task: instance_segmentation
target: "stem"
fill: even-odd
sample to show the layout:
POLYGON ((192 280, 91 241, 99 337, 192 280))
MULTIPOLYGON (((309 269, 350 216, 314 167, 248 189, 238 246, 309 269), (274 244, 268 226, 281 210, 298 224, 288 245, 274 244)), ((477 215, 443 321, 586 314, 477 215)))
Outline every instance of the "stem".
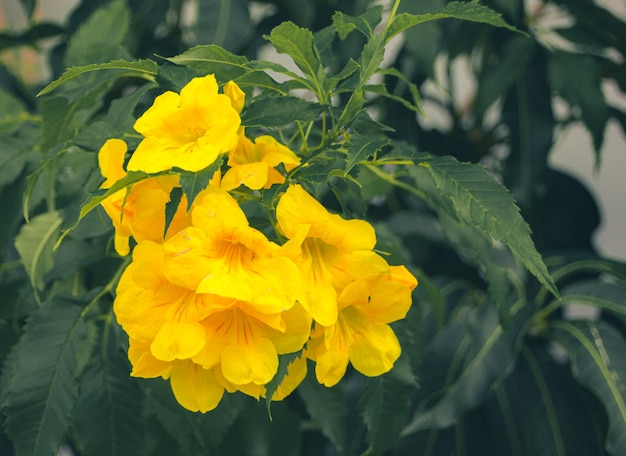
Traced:
POLYGON ((394 3, 390 12, 390 13, 385 29, 386 31, 389 28, 391 23, 392 23, 401 2, 401 0, 394 0, 394 3))
POLYGON ((94 296, 83 310, 81 313, 81 317, 84 317, 99 300, 107 294, 112 292, 114 288, 117 284, 122 274, 125 270, 127 266, 131 263, 132 258, 130 256, 123 259, 124 260, 114 275, 108 283, 103 287, 101 291, 94 296))
POLYGON ((366 164, 367 168, 379 177, 387 182, 411 193, 419 197, 424 200, 426 200, 426 194, 417 188, 396 179, 392 176, 388 174, 376 167, 366 164))

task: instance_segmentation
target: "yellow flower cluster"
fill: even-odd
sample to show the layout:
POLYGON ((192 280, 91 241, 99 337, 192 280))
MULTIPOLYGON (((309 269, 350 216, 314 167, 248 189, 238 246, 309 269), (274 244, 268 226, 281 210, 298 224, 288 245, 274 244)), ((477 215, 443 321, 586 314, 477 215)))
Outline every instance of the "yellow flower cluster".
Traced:
POLYGON ((276 231, 282 241, 275 242, 250 225, 246 215, 230 191, 242 185, 256 191, 286 180, 277 165, 288 171, 301 162, 296 154, 268 135, 251 140, 246 137, 238 115, 244 107, 244 94, 234 82, 227 83, 220 94, 214 75, 194 79, 177 94, 170 91, 160 95, 134 126, 144 137, 123 169, 127 148, 123 141, 111 138, 99 151, 99 164, 105 180, 101 188, 109 188, 129 171, 155 173, 175 168, 191 171, 203 170, 223 154, 228 154, 226 173, 217 172, 207 187, 196 197, 188 212, 184 195, 165 233, 165 208, 172 190, 180 185, 176 174, 156 175, 108 196, 102 203, 115 228, 115 248, 120 255, 130 254, 130 237, 136 241, 131 262, 120 279, 114 304, 115 317, 129 336, 129 355, 135 377, 168 377, 174 394, 181 405, 190 410, 205 412, 215 408, 225 392, 240 391, 256 398, 266 395, 266 387, 278 371, 279 355, 301 352, 271 400, 280 400, 294 390, 306 375, 307 359, 314 361, 317 381, 331 387, 344 376, 349 363, 366 376, 377 376, 390 370, 400 354, 400 345, 388 323, 404 318, 411 304, 411 293, 418 283, 404 266, 391 266, 373 250, 376 240, 373 227, 363 220, 347 220, 329 212, 298 184, 290 184, 280 197, 275 211, 276 231))

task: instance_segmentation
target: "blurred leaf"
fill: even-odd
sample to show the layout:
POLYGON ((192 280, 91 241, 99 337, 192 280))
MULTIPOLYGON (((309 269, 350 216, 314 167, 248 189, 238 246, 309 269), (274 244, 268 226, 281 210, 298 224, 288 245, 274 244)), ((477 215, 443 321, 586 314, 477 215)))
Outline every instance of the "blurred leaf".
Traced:
MULTIPOLYGON (((90 123, 75 136, 71 139, 75 144, 93 150, 98 150, 108 138, 118 138, 123 139, 128 143, 132 140, 139 141, 140 138, 132 138, 131 135, 140 136, 134 132, 133 127, 136 118, 134 113, 136 107, 147 92, 156 86, 155 84, 147 83, 138 88, 131 93, 120 98, 113 100, 110 107, 105 116, 100 119, 90 123)), ((134 145, 131 143, 128 148, 132 150, 134 145)))
POLYGON ((413 382, 408 382, 404 379, 400 378, 392 372, 375 378, 368 379, 359 402, 359 410, 368 429, 367 439, 371 451, 375 454, 383 454, 398 438, 408 418, 411 405, 411 397, 417 385, 413 382))
POLYGON ((24 8, 26 15, 29 20, 32 18, 37 2, 37 0, 20 0, 23 8, 24 8))
POLYGON ((38 93, 38 97, 52 91, 82 74, 95 71, 106 70, 122 70, 122 72, 116 72, 116 77, 139 77, 154 82, 157 71, 157 66, 155 62, 148 59, 135 61, 117 60, 104 63, 99 63, 73 67, 66 70, 60 78, 49 84, 38 93))
POLYGON ((26 108, 20 100, 0 87, 0 134, 9 134, 16 130, 21 123, 25 121, 28 115, 26 108))
POLYGON ((223 46, 229 49, 240 49, 245 42, 249 39, 251 34, 254 29, 250 21, 248 5, 247 0, 205 0, 198 3, 196 19, 192 29, 195 35, 193 42, 198 43, 210 43, 223 46))
POLYGON ((44 275, 51 270, 53 266, 53 247, 59 235, 59 230, 63 221, 57 212, 48 212, 32 218, 28 224, 23 225, 19 233, 15 239, 15 246, 19 253, 22 262, 30 279, 33 289, 42 290, 44 286, 44 275))
POLYGON ((242 414, 239 428, 243 439, 243 445, 245 452, 233 452, 229 454, 246 454, 250 456, 299 456, 301 452, 301 432, 300 421, 297 415, 287 407, 285 403, 279 402, 273 406, 272 421, 268 418, 265 408, 260 403, 248 401, 249 405, 242 414))
POLYGON ((390 67, 392 68, 381 69, 377 72, 384 75, 393 76, 400 79, 401 83, 405 84, 409 90, 409 92, 413 101, 412 103, 404 98, 392 94, 384 95, 405 105, 407 108, 417 112, 424 116, 427 116, 422 106, 421 97, 417 85, 412 82, 401 72, 396 67, 390 67))
POLYGON ((586 304, 608 312, 626 322, 626 287, 622 285, 608 282, 598 279, 592 279, 576 282, 563 288, 562 293, 563 304, 571 303, 582 304, 586 304))
POLYGON ((369 38, 373 37, 376 26, 381 22, 382 18, 383 7, 378 5, 368 9, 361 15, 356 17, 345 14, 340 11, 334 13, 332 18, 333 26, 341 40, 345 40, 349 33, 356 29, 360 31, 365 37, 369 38))
POLYGON ((94 64, 127 57, 127 52, 123 50, 130 24, 130 12, 125 0, 112 0, 97 10, 84 21, 68 42, 64 63, 64 67, 88 66, 94 64))
POLYGON ((255 87, 274 91, 281 95, 288 95, 288 90, 282 83, 278 83, 271 78, 268 74, 262 71, 251 71, 236 78, 234 81, 243 89, 247 87, 255 87))
POLYGON ((605 101, 601 86, 601 79, 598 65, 592 56, 562 52, 552 52, 548 61, 548 71, 550 83, 553 89, 558 92, 572 105, 580 108, 580 116, 585 126, 591 135, 596 154, 596 165, 599 166, 601 158, 600 154, 604 138, 605 128, 609 118, 609 111, 605 101), (572 77, 573 73, 577 77, 572 77))
POLYGON ((29 319, 23 335, 18 344, 14 355, 11 359, 12 365, 7 367, 7 372, 13 377, 6 383, 5 402, 2 407, 6 418, 5 424, 7 432, 15 446, 17 456, 24 455, 47 455, 56 454, 65 437, 69 424, 71 412, 77 398, 78 386, 75 376, 78 368, 77 356, 81 343, 86 337, 86 327, 80 315, 85 302, 71 297, 57 296, 50 301, 44 302, 37 312, 29 319))
POLYGON ((10 32, 0 33, 0 50, 13 47, 24 46, 38 47, 38 42, 42 40, 60 35, 64 32, 64 28, 56 24, 48 22, 40 22, 21 32, 10 32))
POLYGON ((478 3, 478 1, 464 2, 453 1, 447 4, 445 8, 440 12, 435 14, 427 14, 415 15, 407 13, 402 13, 396 16, 387 31, 385 40, 388 41, 394 36, 413 26, 429 21, 448 18, 460 19, 468 21, 484 23, 518 32, 523 33, 506 23, 499 14, 489 8, 478 3))
POLYGON ((188 50, 177 56, 165 59, 175 64, 187 66, 204 74, 215 74, 217 79, 223 82, 237 78, 249 71, 247 66, 248 60, 245 56, 236 55, 216 45, 199 45, 188 50))
POLYGON ((80 378, 80 390, 73 416, 74 432, 81 454, 135 455, 144 454, 145 444, 143 431, 144 423, 141 406, 142 396, 135 379, 129 376, 130 366, 123 353, 119 350, 117 341, 109 327, 99 331, 96 348, 80 378))
POLYGON ((403 437, 425 429, 441 429, 453 425, 467 412, 482 402, 493 387, 509 375, 514 368, 520 338, 524 336, 526 324, 532 313, 531 305, 517 305, 511 309, 512 319, 510 328, 506 332, 501 326, 494 306, 486 305, 471 310, 461 316, 462 320, 447 325, 429 344, 418 376, 425 389, 419 394, 422 399, 413 418, 402 432, 403 437), (459 328, 462 323, 466 328, 459 328))
POLYGON ((306 101, 300 98, 289 96, 278 97, 256 98, 251 104, 247 105, 242 114, 242 124, 248 127, 255 126, 274 127, 286 125, 298 121, 312 121, 317 119, 325 109, 321 104, 306 101))
POLYGON ((505 262, 507 252, 503 249, 499 250, 473 226, 461 223, 455 218, 446 213, 439 213, 439 220, 447 239, 451 242, 455 252, 461 256, 463 260, 472 265, 478 266, 488 287, 489 298, 498 310, 500 322, 505 329, 509 328, 511 321, 510 308, 517 298, 508 275, 514 273, 514 263, 511 258, 510 265, 505 262))
POLYGON ((516 82, 520 80, 527 69, 535 50, 536 45, 533 40, 523 36, 512 35, 504 44, 500 53, 500 58, 497 62, 483 70, 478 83, 476 97, 474 103, 474 109, 479 115, 483 115, 486 109, 501 96, 507 92, 516 82))
POLYGON ((626 349, 626 343, 622 335, 614 328, 603 322, 588 322, 572 323, 564 321, 556 321, 551 324, 551 337, 565 347, 570 355, 572 373, 579 383, 593 392, 603 404, 608 415, 610 424, 606 440, 606 447, 611 455, 621 455, 626 453, 626 362, 623 355, 626 349))
POLYGON ((315 378, 314 370, 309 369, 307 375, 301 384, 297 387, 297 392, 304 402, 306 410, 311 417, 321 429, 322 433, 331 441, 339 453, 343 452, 345 448, 347 435, 347 430, 345 425, 348 412, 345 396, 339 387, 328 388, 318 383, 315 378))
POLYGON ((541 256, 537 251, 530 236, 530 229, 519 213, 519 209, 507 189, 503 186, 479 164, 460 163, 451 156, 434 157, 426 155, 415 157, 423 161, 420 165, 408 168, 409 174, 415 181, 419 189, 426 193, 423 196, 428 204, 435 210, 448 212, 463 222, 474 226, 484 236, 500 241, 510 248, 514 256, 554 295, 558 297, 558 292, 541 256))

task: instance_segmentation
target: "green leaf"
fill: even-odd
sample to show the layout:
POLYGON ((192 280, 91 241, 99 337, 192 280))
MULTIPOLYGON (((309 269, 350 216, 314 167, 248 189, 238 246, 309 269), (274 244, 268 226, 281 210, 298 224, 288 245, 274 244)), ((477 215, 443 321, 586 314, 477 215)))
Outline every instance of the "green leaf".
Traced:
POLYGON ((589 321, 577 323, 572 323, 564 321, 557 321, 551 324, 551 334, 552 338, 563 345, 570 355, 572 373, 580 384, 594 393, 602 403, 608 415, 610 424, 606 440, 606 447, 610 454, 615 455, 626 454, 626 362, 624 358, 626 343, 622 335, 615 329, 602 321, 596 322, 589 321))
POLYGON ((335 12, 332 17, 333 26, 341 40, 343 40, 355 29, 360 31, 367 38, 372 38, 376 27, 382 20, 383 7, 378 5, 368 9, 361 16, 351 16, 338 11, 335 12))
POLYGON ((236 55, 216 45, 199 45, 188 50, 177 56, 165 59, 173 63, 186 66, 205 74, 215 74, 218 79, 225 81, 236 79, 249 71, 248 66, 248 59, 243 56, 236 55))
POLYGON ((134 455, 145 454, 145 444, 143 431, 144 421, 142 414, 142 396, 135 379, 130 376, 130 366, 124 354, 118 349, 119 341, 113 336, 111 326, 98 331, 97 347, 80 377, 80 391, 74 412, 74 434, 81 454, 134 455))
POLYGON ((313 35, 309 30, 299 27, 292 22, 284 22, 273 29, 267 39, 272 42, 278 53, 289 55, 304 74, 313 84, 315 88, 315 92, 318 97, 319 101, 325 101, 325 95, 319 91, 325 86, 326 75, 323 70, 321 63, 314 47, 314 40, 313 35))
POLYGON ((82 66, 88 64, 101 63, 120 58, 126 58, 128 54, 123 48, 128 34, 131 20, 130 11, 125 0, 113 0, 98 9, 83 22, 68 42, 64 62, 66 67, 82 66))
POLYGON ((195 5, 194 19, 192 28, 193 38, 186 42, 192 41, 198 43, 214 43, 230 49, 241 49, 248 43, 255 29, 250 20, 248 0, 206 0, 195 5))
POLYGON ((157 71, 157 65, 154 61, 147 59, 134 61, 116 60, 104 63, 98 63, 81 66, 72 67, 65 71, 61 77, 49 84, 36 95, 41 96, 54 90, 60 86, 76 78, 82 74, 95 71, 108 70, 120 70, 115 73, 115 77, 136 77, 146 79, 155 83, 157 71))
POLYGON ((498 309, 500 322, 506 330, 510 325, 510 308, 517 298, 508 275, 515 273, 515 264, 511 256, 507 257, 507 251, 492 246, 490 240, 481 235, 473 225, 461 223, 455 218, 445 213, 439 213, 439 219, 447 239, 451 242, 457 254, 468 264, 478 266, 487 284, 490 301, 498 309))
POLYGON ((340 454, 345 448, 347 435, 345 426, 348 410, 345 397, 342 391, 339 387, 328 388, 318 383, 315 378, 315 374, 313 370, 309 369, 306 377, 296 390, 303 401, 307 412, 320 428, 323 434, 332 442, 340 454))
POLYGON ((266 396, 266 406, 268 414, 271 417, 270 409, 272 398, 282 383, 288 372, 288 368, 291 363, 302 356, 302 351, 283 355, 279 355, 279 365, 276 373, 270 382, 266 386, 265 394, 266 396))
POLYGON ((364 110, 365 100, 362 90, 355 90, 351 95, 347 102, 341 115, 338 122, 338 125, 343 128, 347 128, 354 119, 364 110))
POLYGON ((609 110, 604 97, 601 86, 602 81, 599 67, 594 57, 588 55, 574 54, 563 52, 554 52, 549 55, 548 64, 548 72, 550 83, 553 89, 557 91, 571 104, 580 108, 580 115, 585 126, 592 136, 594 148, 596 153, 596 165, 600 164, 600 154, 603 142, 606 125, 609 119, 609 110), (573 73, 577 77, 572 77, 573 73))
POLYGON ((599 279, 592 279, 573 283, 563 288, 562 293, 563 304, 571 303, 574 304, 586 304, 609 312, 624 321, 626 321, 626 287, 620 284, 607 282, 599 279))
POLYGON ((420 154, 417 158, 423 162, 418 166, 408 167, 408 171, 428 204, 436 211, 446 211, 462 222, 472 225, 484 236, 501 242, 510 248, 514 256, 554 295, 558 297, 558 292, 541 256, 536 249, 530 235, 530 228, 520 214, 519 209, 510 193, 480 164, 461 163, 451 156, 434 157, 420 154))
POLYGON ((190 209, 197 195, 208 186, 209 182, 214 176, 216 171, 220 169, 223 159, 222 157, 218 157, 218 159, 206 168, 197 172, 189 172, 175 167, 172 171, 180 175, 180 183, 183 192, 186 196, 188 201, 187 208, 187 212, 190 209))
POLYGON ((56 296, 53 300, 44 302, 37 312, 29 319, 15 355, 11 360, 14 364, 7 367, 7 371, 12 374, 12 380, 8 382, 3 411, 6 418, 5 425, 8 435, 14 443, 17 455, 31 456, 56 454, 66 435, 72 409, 77 398, 78 386, 75 376, 78 368, 77 358, 81 343, 86 338, 87 330, 81 315, 84 301, 69 297, 56 296))
POLYGON ((15 246, 20 255, 20 258, 29 277, 32 285, 37 290, 42 290, 44 286, 44 275, 51 270, 53 265, 53 247, 59 235, 60 227, 63 221, 57 212, 53 211, 39 215, 31 219, 29 223, 22 226, 21 230, 15 239, 15 246))
POLYGON ((344 171, 347 175, 359 162, 366 160, 390 143, 390 139, 384 136, 376 135, 377 136, 355 133, 350 136, 350 142, 348 145, 348 154, 344 171))
POLYGON ((518 35, 513 35, 504 44, 501 53, 501 57, 497 63, 492 66, 486 68, 480 76, 474 106, 475 111, 480 115, 497 99, 508 91, 513 85, 521 80, 534 54, 536 47, 536 41, 518 35))
POLYGON ((391 67, 386 69, 380 69, 377 73, 393 76, 401 80, 408 88, 413 100, 412 104, 403 97, 398 97, 389 93, 385 90, 384 96, 388 97, 405 105, 407 108, 426 116, 422 106, 421 99, 417 85, 410 81, 404 74, 394 67, 391 67))
POLYGON ((242 75, 234 80, 242 89, 248 87, 255 87, 270 90, 276 92, 280 95, 287 95, 288 91, 284 84, 275 82, 268 74, 262 71, 252 71, 242 75))
POLYGON ((268 418, 265 408, 260 403, 251 401, 241 415, 241 421, 236 425, 239 443, 243 448, 238 451, 232 451, 231 446, 225 446, 229 451, 223 451, 218 454, 244 454, 252 456, 299 456, 301 452, 301 424, 297 415, 283 402, 276 403, 273 408, 272 422, 268 418))
POLYGON ((383 454, 398 438, 408 418, 411 404, 411 397, 416 385, 394 376, 393 371, 379 377, 368 379, 362 394, 358 407, 368 430, 367 439, 371 451, 375 454, 383 454))
POLYGON ((360 60, 361 68, 359 78, 359 86, 361 87, 368 82, 373 75, 378 71, 384 59, 385 44, 382 33, 374 36, 371 40, 366 43, 361 53, 360 60))
POLYGON ((20 100, 0 87, 0 133, 9 134, 16 130, 20 125, 20 124, 26 120, 28 114, 24 105, 20 100))
POLYGON ((385 41, 387 42, 396 35, 413 26, 430 21, 449 18, 458 19, 488 24, 496 27, 500 27, 521 33, 518 29, 506 23, 499 14, 487 7, 479 4, 477 0, 469 2, 461 2, 455 1, 448 3, 441 12, 433 14, 421 14, 417 15, 406 13, 398 14, 393 20, 387 31, 385 41))
POLYGON ((483 305, 460 315, 442 330, 431 342, 425 353, 423 365, 418 373, 422 387, 420 394, 421 400, 412 419, 402 432, 404 437, 425 429, 442 429, 453 425, 468 411, 480 404, 494 387, 511 373, 515 364, 519 341, 524 336, 527 323, 532 314, 531 308, 522 304, 511 309, 512 319, 511 326, 506 332, 501 325, 496 311, 493 306, 483 305))
POLYGON ((242 111, 242 124, 249 127, 254 126, 274 127, 283 126, 298 121, 313 121, 317 119, 324 110, 324 106, 317 103, 309 102, 297 97, 287 96, 282 97, 271 97, 260 99, 256 99, 242 111))
POLYGON ((77 227, 79 222, 89 213, 94 209, 99 206, 101 202, 118 191, 129 187, 148 178, 157 176, 171 174, 173 171, 166 171, 154 174, 150 174, 139 171, 134 171, 127 173, 127 175, 113 184, 110 188, 101 191, 95 195, 91 196, 87 202, 82 205, 77 219, 68 223, 64 226, 56 245, 58 245, 70 231, 77 227))

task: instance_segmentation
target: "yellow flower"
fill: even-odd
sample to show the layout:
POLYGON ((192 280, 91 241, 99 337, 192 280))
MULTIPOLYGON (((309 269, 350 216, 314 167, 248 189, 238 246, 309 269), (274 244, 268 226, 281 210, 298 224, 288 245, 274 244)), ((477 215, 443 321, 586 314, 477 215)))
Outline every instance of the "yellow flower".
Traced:
POLYGON ((345 373, 349 361, 356 370, 367 376, 377 376, 389 371, 401 354, 401 347, 389 323, 404 318, 411 304, 411 292, 417 285, 417 280, 402 266, 392 266, 389 274, 375 274, 363 277, 345 287, 339 298, 339 314, 336 324, 330 326, 316 328, 314 340, 309 344, 311 356, 316 362, 316 376, 319 382, 329 387, 335 385, 345 373))
POLYGON ((129 358, 133 366, 133 376, 170 378, 171 387, 180 404, 191 410, 207 411, 217 406, 224 390, 231 391, 238 390, 258 398, 278 369, 278 355, 301 350, 310 335, 311 317, 295 300, 300 288, 300 274, 295 264, 282 254, 281 248, 267 239, 263 234, 249 226, 245 215, 231 196, 223 190, 210 185, 197 199, 192 210, 191 225, 162 244, 146 241, 139 243, 133 251, 133 260, 120 278, 114 308, 117 319, 130 338, 129 358))
POLYGON ((346 220, 338 215, 330 213, 299 185, 292 185, 281 198, 277 206, 276 213, 279 229, 289 240, 282 249, 289 253, 299 267, 303 278, 303 287, 298 299, 311 314, 315 321, 326 326, 335 324, 338 319, 337 292, 356 279, 368 274, 388 272, 389 267, 385 260, 372 250, 376 242, 374 227, 362 220, 346 220))
POLYGON ((218 87, 214 74, 192 79, 179 94, 169 91, 158 96, 151 107, 136 121, 134 128, 145 137, 134 152, 128 164, 128 170, 154 173, 176 167, 189 171, 200 171, 213 163, 221 153, 225 153, 234 148, 238 140, 237 133, 241 122, 239 114, 233 106, 236 101, 223 94, 218 94, 218 87))
MULTIPOLYGON (((144 240, 150 240, 161 243, 164 237, 165 221, 165 206, 170 200, 170 194, 173 188, 179 185, 177 176, 157 176, 137 183, 126 189, 119 190, 100 203, 111 219, 115 230, 114 246, 118 254, 124 256, 130 252, 129 240, 132 235, 138 243, 144 240)), ((124 141, 117 139, 110 139, 103 145, 98 154, 99 165, 105 180, 101 187, 105 190, 127 175, 123 165, 127 147, 124 141)), ((168 235, 175 233, 189 224, 185 212, 187 198, 183 197, 168 229, 168 235)))
POLYGON ((300 163, 300 159, 287 147, 279 143, 272 137, 268 135, 257 137, 254 143, 244 135, 241 130, 238 146, 229 154, 228 166, 231 168, 226 172, 222 179, 221 187, 228 191, 243 185, 253 190, 258 190, 262 188, 267 188, 276 183, 283 183, 286 179, 276 168, 279 164, 283 164, 286 171, 290 171, 300 163))

